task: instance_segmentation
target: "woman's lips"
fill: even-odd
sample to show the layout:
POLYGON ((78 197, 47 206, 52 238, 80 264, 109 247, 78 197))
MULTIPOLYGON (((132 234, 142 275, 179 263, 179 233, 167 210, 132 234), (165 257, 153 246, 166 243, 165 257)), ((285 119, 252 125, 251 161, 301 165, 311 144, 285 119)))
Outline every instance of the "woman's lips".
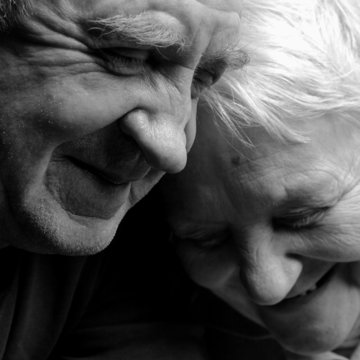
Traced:
POLYGON ((274 305, 267 307, 275 310, 279 310, 294 306, 296 306, 306 302, 310 301, 312 297, 317 295, 317 293, 321 291, 331 279, 335 271, 336 266, 334 266, 329 270, 315 283, 310 287, 300 292, 295 293, 290 295, 280 302, 274 305))
POLYGON ((312 292, 314 291, 322 285, 326 280, 333 269, 335 265, 332 265, 327 268, 323 273, 318 275, 316 280, 316 278, 312 280, 312 285, 308 283, 307 285, 297 286, 294 287, 285 298, 285 300, 290 300, 299 297, 308 295, 312 292))

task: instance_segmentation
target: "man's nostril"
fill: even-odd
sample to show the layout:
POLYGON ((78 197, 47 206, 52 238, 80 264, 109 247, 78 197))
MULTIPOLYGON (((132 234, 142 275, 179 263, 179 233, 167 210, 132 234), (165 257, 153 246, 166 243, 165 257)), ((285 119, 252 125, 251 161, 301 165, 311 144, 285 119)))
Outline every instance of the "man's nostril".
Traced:
POLYGON ((154 168, 165 172, 174 173, 181 171, 185 167, 187 159, 187 137, 185 133, 185 124, 175 121, 174 116, 151 116, 141 110, 137 110, 128 114, 118 121, 118 126, 123 133, 134 141, 142 152, 149 165, 154 168))

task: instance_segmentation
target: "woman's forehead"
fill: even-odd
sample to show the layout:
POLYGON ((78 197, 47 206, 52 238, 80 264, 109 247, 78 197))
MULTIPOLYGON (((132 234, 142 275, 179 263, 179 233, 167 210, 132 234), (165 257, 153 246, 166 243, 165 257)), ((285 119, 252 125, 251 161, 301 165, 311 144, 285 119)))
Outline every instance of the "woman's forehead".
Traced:
POLYGON ((354 134, 359 131, 354 125, 335 124, 331 121, 322 120, 317 122, 307 122, 303 128, 309 136, 309 140, 304 143, 285 142, 270 136, 264 129, 258 128, 247 130, 247 135, 251 145, 246 144, 228 134, 224 137, 219 135, 219 130, 210 126, 206 129, 207 134, 203 134, 199 131, 199 140, 190 154, 188 165, 184 172, 179 176, 176 186, 178 192, 186 195, 191 194, 187 199, 187 203, 197 202, 206 198, 208 202, 215 201, 214 193, 219 197, 223 196, 226 189, 242 194, 246 197, 246 192, 259 192, 266 196, 278 198, 278 189, 284 189, 288 192, 290 197, 295 198, 302 192, 310 196, 312 191, 318 191, 322 187, 347 186, 347 180, 351 171, 356 171, 350 176, 360 176, 360 164, 354 164, 354 157, 358 151, 359 142, 354 134), (210 133, 214 135, 211 139, 210 133))

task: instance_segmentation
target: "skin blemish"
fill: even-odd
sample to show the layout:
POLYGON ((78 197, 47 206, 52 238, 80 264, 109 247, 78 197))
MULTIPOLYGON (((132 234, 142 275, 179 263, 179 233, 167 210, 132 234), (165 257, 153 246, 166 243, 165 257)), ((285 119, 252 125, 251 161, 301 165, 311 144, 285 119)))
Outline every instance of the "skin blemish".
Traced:
POLYGON ((239 167, 241 163, 240 157, 239 156, 235 156, 231 158, 231 165, 234 167, 239 167))

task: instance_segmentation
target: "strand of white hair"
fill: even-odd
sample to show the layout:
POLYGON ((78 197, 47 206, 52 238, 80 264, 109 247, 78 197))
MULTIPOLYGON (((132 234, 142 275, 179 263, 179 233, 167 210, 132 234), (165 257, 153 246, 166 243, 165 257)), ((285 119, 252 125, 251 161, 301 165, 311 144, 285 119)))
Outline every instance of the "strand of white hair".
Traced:
POLYGON ((295 132, 290 125, 292 121, 310 120, 329 114, 356 121, 360 118, 360 64, 359 60, 360 38, 360 1, 354 0, 241 0, 238 10, 241 17, 240 48, 248 55, 248 63, 240 70, 229 73, 220 81, 216 92, 208 91, 206 99, 225 124, 237 134, 241 135, 241 126, 263 126, 278 137, 289 140, 304 141, 305 137, 295 132))

